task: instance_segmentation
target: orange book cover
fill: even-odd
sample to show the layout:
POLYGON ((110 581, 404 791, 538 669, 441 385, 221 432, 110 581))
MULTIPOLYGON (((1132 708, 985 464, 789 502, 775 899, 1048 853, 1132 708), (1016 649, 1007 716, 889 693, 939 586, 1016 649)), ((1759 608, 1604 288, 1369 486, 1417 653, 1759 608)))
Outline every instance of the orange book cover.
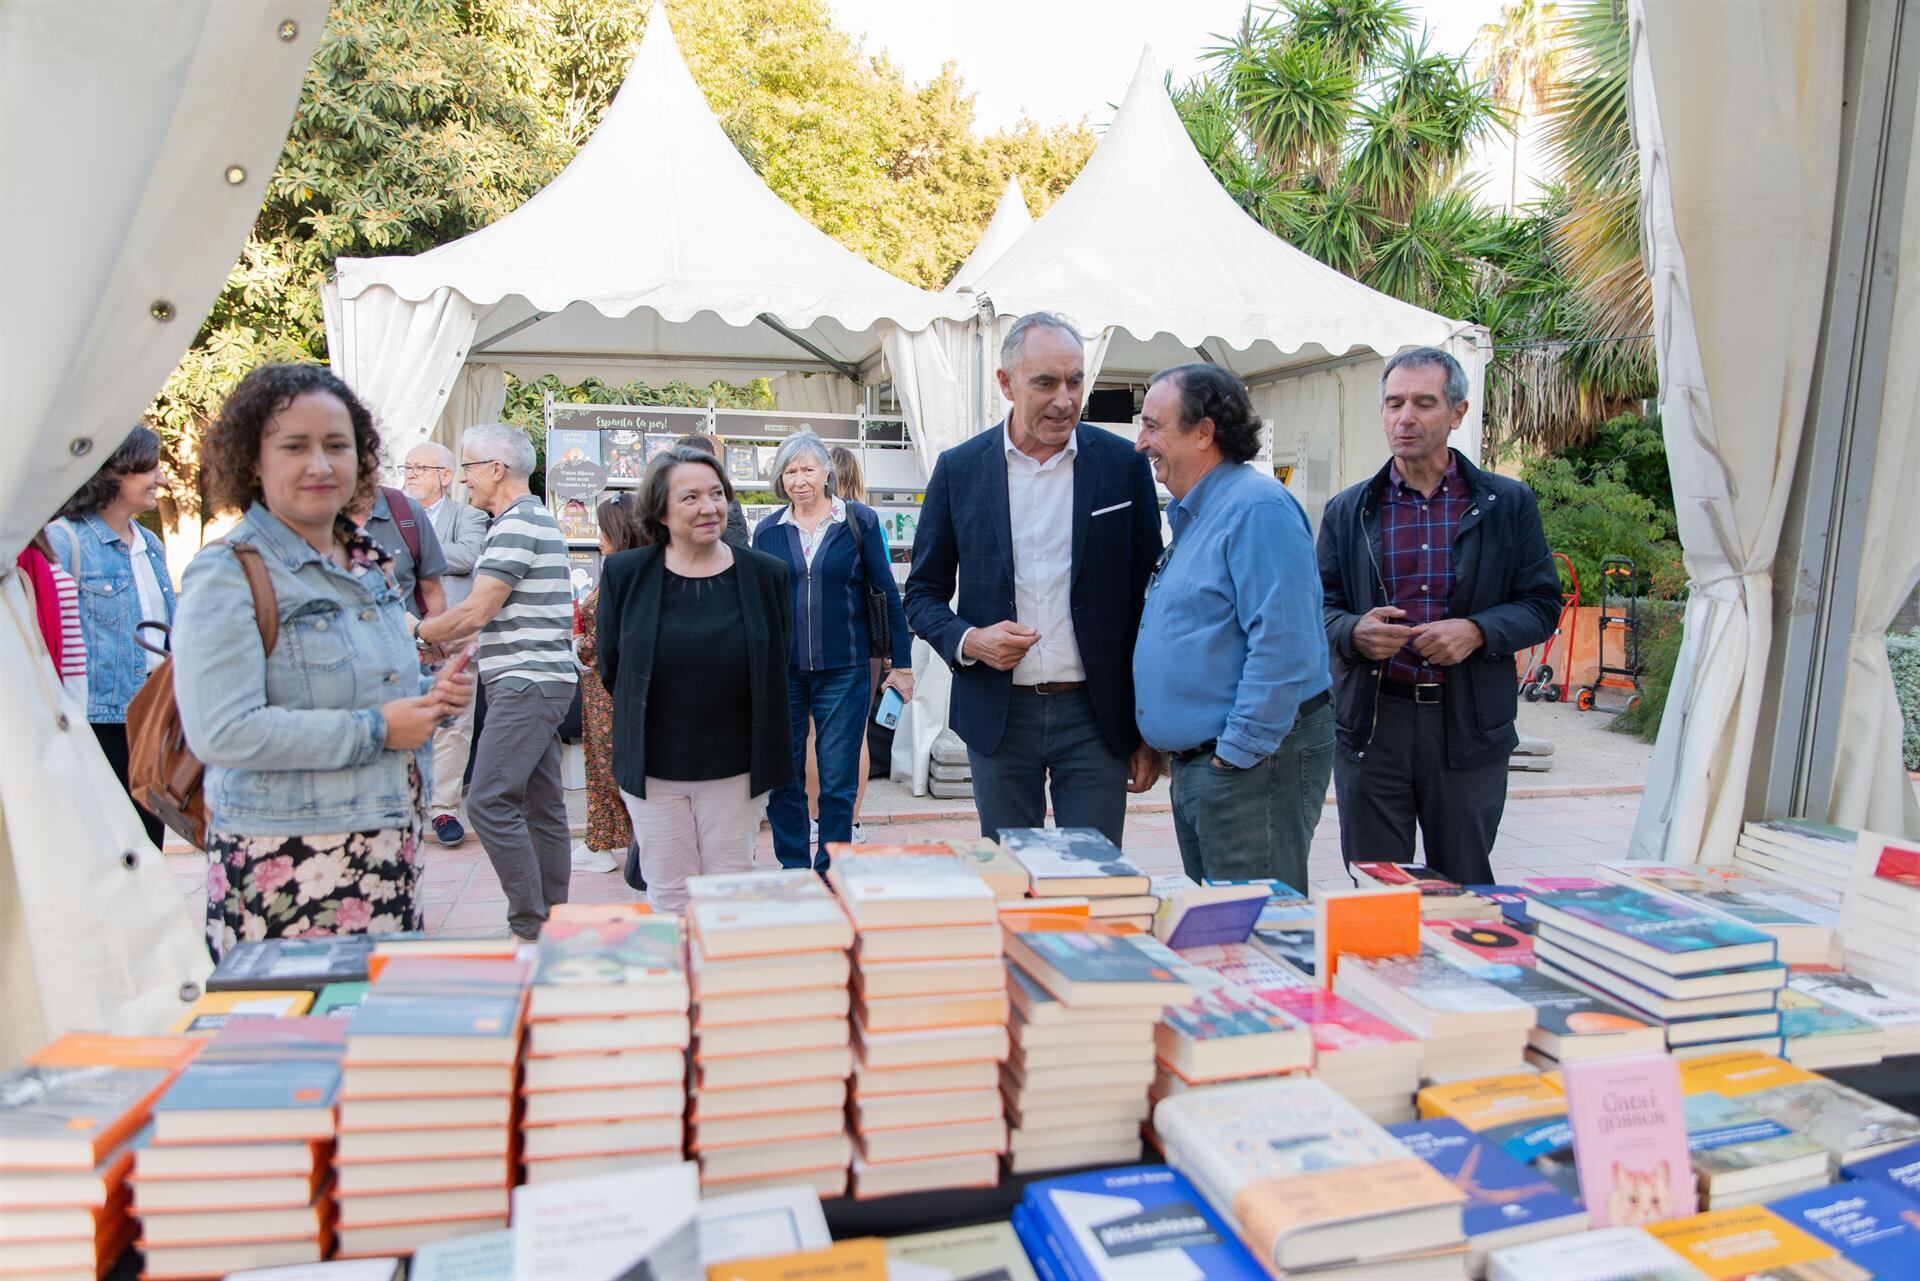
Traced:
POLYGON ((25 1059, 28 1066, 42 1066, 150 1068, 177 1070, 185 1066, 208 1044, 208 1038, 196 1036, 126 1036, 102 1033, 76 1032, 63 1035, 25 1059))
POLYGON ((646 901, 606 903, 582 903, 570 902, 552 905, 547 920, 558 923, 590 924, 624 920, 636 916, 652 915, 652 909, 646 901))
POLYGON ((910 855, 914 854, 953 855, 953 850, 945 844, 917 843, 866 843, 862 844, 835 842, 829 842, 825 848, 830 857, 873 855, 910 855))
POLYGON ((1363 1218, 1367 1215, 1460 1203, 1467 1198, 1453 1183, 1419 1158, 1410 1157, 1259 1179, 1241 1189, 1233 1198, 1231 1210, 1255 1248, 1254 1255, 1266 1261, 1278 1257, 1278 1242, 1302 1228, 1363 1218))
POLYGON ((1511 1073, 1427 1086, 1419 1091, 1416 1102, 1422 1119, 1449 1118, 1476 1132, 1517 1121, 1538 1119, 1566 1113, 1567 1103, 1564 1094, 1537 1074, 1511 1073))
POLYGON ((876 1237, 843 1240, 825 1249, 795 1252, 709 1265, 706 1271, 706 1281, 887 1281, 888 1267, 883 1241, 876 1237))
POLYGON ((1813 1272, 1775 1272, 1774 1269, 1793 1269, 1797 1265, 1836 1258, 1836 1250, 1760 1205, 1712 1210, 1695 1216, 1640 1225, 1642 1229, 1716 1281, 1730 1281, 1751 1275, 1812 1276, 1813 1272))
POLYGON ((1678 1060, 1683 1095, 1713 1093, 1730 1098, 1782 1085, 1815 1080, 1815 1074, 1776 1057, 1755 1050, 1723 1052, 1678 1060))
POLYGON ((1411 886, 1390 888, 1320 891, 1315 896, 1316 977, 1324 988, 1331 989, 1341 954, 1369 957, 1417 955, 1420 950, 1420 893, 1411 886))

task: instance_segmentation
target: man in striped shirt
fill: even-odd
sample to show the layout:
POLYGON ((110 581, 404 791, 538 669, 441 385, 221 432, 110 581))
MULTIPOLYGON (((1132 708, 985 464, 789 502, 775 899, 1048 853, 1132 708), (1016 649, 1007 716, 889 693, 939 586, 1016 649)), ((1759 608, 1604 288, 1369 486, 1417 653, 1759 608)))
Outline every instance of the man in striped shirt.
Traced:
POLYGON ((489 424, 468 429, 462 436, 459 473, 470 489, 474 504, 493 517, 467 599, 416 628, 422 643, 444 645, 478 633, 477 669, 486 691, 486 717, 475 751, 467 802, 468 815, 489 856, 507 898, 509 927, 518 938, 535 939, 552 905, 567 901, 571 845, 562 781, 558 729, 570 707, 578 677, 571 650, 572 603, 565 543, 555 520, 528 490, 536 454, 525 432, 508 424, 489 424))

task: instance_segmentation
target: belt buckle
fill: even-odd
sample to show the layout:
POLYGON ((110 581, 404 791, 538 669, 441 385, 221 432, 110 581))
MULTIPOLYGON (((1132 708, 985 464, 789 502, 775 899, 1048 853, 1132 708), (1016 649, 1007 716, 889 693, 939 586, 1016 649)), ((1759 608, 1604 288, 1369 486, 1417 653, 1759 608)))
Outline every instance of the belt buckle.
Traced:
POLYGON ((1430 683, 1417 683, 1413 686, 1414 702, 1422 704, 1439 704, 1441 700, 1441 693, 1443 686, 1437 682, 1430 683))

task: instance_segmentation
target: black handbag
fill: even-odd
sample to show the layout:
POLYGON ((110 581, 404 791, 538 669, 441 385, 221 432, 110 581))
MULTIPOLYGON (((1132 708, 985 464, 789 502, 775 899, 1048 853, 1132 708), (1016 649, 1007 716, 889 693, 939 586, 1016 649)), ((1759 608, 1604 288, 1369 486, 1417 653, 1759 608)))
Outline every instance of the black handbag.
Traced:
POLYGON ((866 583, 866 602, 870 633, 870 657, 880 659, 883 665, 890 666, 890 656, 892 652, 891 621, 888 597, 884 589, 874 582, 863 557, 861 562, 866 583))

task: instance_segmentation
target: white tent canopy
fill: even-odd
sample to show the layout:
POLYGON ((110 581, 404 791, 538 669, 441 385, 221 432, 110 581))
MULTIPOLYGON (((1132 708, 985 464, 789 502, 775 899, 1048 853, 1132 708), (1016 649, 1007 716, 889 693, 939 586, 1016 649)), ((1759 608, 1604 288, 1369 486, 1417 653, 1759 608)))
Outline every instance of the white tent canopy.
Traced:
POLYGON ((995 210, 974 249, 962 263, 946 286, 946 291, 972 290, 977 279, 1010 250, 1034 224, 1017 176, 1012 176, 1008 181, 996 205, 995 210))
POLYGON ((323 294, 333 366, 381 418, 393 458, 432 433, 465 364, 503 366, 527 377, 560 370, 565 376, 738 381, 797 370, 846 377, 875 355, 881 323, 917 332, 936 317, 968 315, 964 301, 914 288, 839 245, 774 196, 727 139, 685 66, 663 10, 656 2, 626 80, 590 139, 560 175, 513 213, 461 239, 415 256, 341 260, 323 294))
MULTIPOLYGON (((1147 50, 1108 132, 1071 186, 1019 240, 965 282, 1000 331, 1015 316, 1037 310, 1057 311, 1074 320, 1089 337, 1089 373, 1110 381, 1139 380, 1161 367, 1204 358, 1230 369, 1256 386, 1256 407, 1277 426, 1276 459, 1302 467, 1295 488, 1315 515, 1330 493, 1376 468, 1386 457, 1377 424, 1377 380, 1383 356, 1414 345, 1446 347, 1462 360, 1473 382, 1473 408, 1458 441, 1476 457, 1479 443, 1479 331, 1375 291, 1312 258, 1270 233, 1235 204, 1195 150, 1147 50)), ((966 361, 994 355, 991 339, 968 355, 935 324, 925 335, 890 337, 887 354, 910 421, 927 457, 987 425, 998 406, 986 392, 989 374, 966 361)))

